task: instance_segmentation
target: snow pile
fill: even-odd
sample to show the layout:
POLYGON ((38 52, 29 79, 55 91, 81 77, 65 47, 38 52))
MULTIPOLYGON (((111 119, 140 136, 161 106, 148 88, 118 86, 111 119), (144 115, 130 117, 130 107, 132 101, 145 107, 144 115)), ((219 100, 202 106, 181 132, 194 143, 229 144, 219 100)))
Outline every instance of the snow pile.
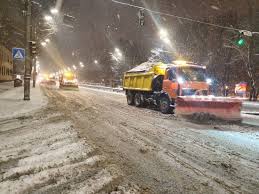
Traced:
POLYGON ((43 94, 39 87, 33 88, 31 88, 31 100, 29 101, 24 101, 23 98, 23 87, 18 87, 20 88, 13 88, 1 94, 0 99, 0 119, 9 118, 9 117, 18 116, 37 110, 41 108, 47 104, 47 99, 43 94))
POLYGON ((128 71, 127 73, 142 72, 147 72, 151 70, 153 68, 154 64, 155 63, 150 63, 147 62, 143 63, 141 65, 137 66, 134 68, 128 71))

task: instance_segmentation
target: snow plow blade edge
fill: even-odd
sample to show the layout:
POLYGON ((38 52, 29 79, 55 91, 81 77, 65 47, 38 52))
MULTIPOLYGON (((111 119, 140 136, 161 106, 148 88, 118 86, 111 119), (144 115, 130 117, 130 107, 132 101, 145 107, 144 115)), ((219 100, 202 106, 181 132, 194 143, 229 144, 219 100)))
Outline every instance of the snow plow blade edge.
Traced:
POLYGON ((204 119, 200 117, 203 117, 206 119, 215 118, 227 121, 240 121, 242 120, 241 115, 241 111, 242 103, 240 100, 221 97, 214 97, 196 96, 194 97, 178 97, 176 101, 176 109, 175 111, 177 115, 184 116, 198 117, 202 119, 199 120, 204 120, 204 119))

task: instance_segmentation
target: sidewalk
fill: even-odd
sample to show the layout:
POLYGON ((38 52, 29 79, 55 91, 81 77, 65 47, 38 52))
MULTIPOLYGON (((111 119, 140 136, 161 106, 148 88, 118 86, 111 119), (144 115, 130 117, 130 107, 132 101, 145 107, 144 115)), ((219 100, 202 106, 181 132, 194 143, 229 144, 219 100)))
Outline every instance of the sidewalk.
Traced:
MULTIPOLYGON (((23 87, 15 88, 11 88, 8 90, 0 94, 0 119, 5 119, 10 118, 16 116, 21 116, 25 114, 39 109, 46 105, 48 101, 47 102, 47 97, 45 97, 39 87, 38 85, 36 88, 31 88, 31 100, 29 101, 24 101, 23 98, 23 92, 24 88, 23 87)), ((4 88, 8 88, 6 84, 0 84, 0 90, 4 88)))
POLYGON ((12 88, 13 88, 14 83, 12 82, 0 82, 0 96, 1 94, 2 93, 12 88))

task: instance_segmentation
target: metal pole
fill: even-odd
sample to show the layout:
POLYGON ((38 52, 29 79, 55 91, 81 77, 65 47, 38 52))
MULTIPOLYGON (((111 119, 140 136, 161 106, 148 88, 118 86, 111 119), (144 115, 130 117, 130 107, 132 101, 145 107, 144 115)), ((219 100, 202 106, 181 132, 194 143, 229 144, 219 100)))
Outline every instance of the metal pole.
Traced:
POLYGON ((26 0, 26 44, 25 42, 26 48, 26 54, 25 67, 24 84, 24 100, 30 100, 30 87, 31 71, 32 65, 30 49, 31 33, 31 13, 32 7, 31 0, 26 0))
POLYGON ((33 88, 37 87, 36 86, 36 79, 37 75, 36 66, 36 59, 34 56, 33 61, 33 88))
MULTIPOLYGON (((32 64, 33 62, 33 88, 37 87, 36 86, 36 73, 37 75, 36 68, 36 57, 35 54, 32 60, 33 60, 32 64)), ((37 35, 37 30, 36 32, 37 27, 36 25, 37 21, 35 20, 34 19, 33 26, 33 39, 36 43, 37 35)))

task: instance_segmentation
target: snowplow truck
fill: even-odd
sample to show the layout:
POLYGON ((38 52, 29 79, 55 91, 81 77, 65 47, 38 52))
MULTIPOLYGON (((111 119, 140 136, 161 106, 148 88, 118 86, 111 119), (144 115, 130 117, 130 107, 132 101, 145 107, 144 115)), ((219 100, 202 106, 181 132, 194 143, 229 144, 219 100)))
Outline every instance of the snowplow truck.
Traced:
POLYGON ((72 88, 76 88, 80 87, 78 85, 78 81, 74 72, 70 71, 68 71, 64 72, 63 74, 61 74, 59 78, 60 88, 63 89, 68 88, 66 89, 72 88))
POLYGON ((155 63, 144 63, 130 70, 124 74, 123 84, 123 88, 126 92, 127 102, 130 105, 134 105, 138 107, 143 107, 149 104, 157 106, 163 114, 169 113, 173 111, 177 115, 189 117, 203 121, 212 118, 217 118, 230 121, 241 121, 241 110, 242 102, 231 98, 215 97, 209 95, 209 89, 211 81, 206 75, 206 67, 192 63, 181 61, 176 61, 171 64, 155 63))

